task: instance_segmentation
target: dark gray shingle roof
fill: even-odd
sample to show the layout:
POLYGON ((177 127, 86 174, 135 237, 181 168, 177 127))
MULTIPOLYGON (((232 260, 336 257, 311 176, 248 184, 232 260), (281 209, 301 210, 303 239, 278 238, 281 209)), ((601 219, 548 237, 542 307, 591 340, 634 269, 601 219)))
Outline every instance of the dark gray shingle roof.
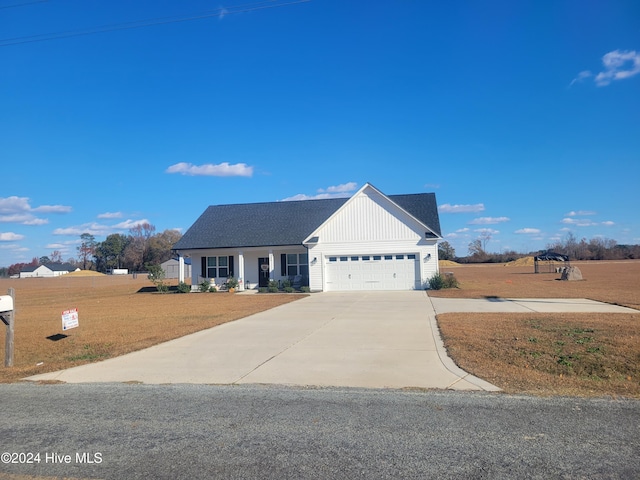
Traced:
MULTIPOLYGON (((350 199, 347 198, 326 199, 209 206, 174 246, 173 250, 187 250, 191 249, 291 245, 301 244, 309 235, 350 199)), ((387 197, 426 225, 441 237, 439 220, 435 196, 432 192, 423 194, 391 195, 387 197)))

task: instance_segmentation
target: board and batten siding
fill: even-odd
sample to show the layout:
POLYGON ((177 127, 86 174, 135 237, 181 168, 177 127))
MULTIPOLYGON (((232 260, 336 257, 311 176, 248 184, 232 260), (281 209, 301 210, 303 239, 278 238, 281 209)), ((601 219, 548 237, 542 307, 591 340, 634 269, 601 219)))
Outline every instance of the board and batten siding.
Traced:
POLYGON ((425 288, 428 278, 438 271, 437 239, 425 238, 425 227, 407 213, 393 205, 374 191, 364 191, 354 197, 329 219, 315 234, 318 238, 318 242, 309 246, 310 272, 310 288, 316 291, 325 289, 325 266, 328 256, 374 254, 416 254, 420 267, 420 284, 425 288))

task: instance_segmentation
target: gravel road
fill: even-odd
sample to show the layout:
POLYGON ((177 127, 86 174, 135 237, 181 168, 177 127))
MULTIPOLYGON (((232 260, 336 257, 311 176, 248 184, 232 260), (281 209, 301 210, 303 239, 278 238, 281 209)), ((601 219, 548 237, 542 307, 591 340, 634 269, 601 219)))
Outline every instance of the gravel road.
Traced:
POLYGON ((640 477, 640 401, 613 399, 544 398, 488 393, 343 389, 313 389, 250 385, 238 386, 110 384, 68 384, 58 385, 0 384, 1 419, 0 424, 0 478, 54 477, 122 479, 148 478, 163 479, 246 479, 457 478, 624 479, 640 477))

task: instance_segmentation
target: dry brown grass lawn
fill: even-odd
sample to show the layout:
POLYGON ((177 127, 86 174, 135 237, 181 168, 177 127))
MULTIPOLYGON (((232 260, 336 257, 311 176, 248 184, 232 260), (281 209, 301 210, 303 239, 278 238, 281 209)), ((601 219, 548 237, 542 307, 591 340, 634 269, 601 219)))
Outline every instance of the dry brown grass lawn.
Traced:
MULTIPOLYGON (((568 395, 591 396, 615 395, 640 398, 640 314, 595 314, 591 313, 555 314, 511 314, 438 314, 438 322, 448 352, 461 368, 493 383, 510 393, 526 393, 544 395, 568 395)), ((475 265, 451 267, 441 270, 453 272, 460 284, 460 289, 430 291, 429 296, 457 298, 509 297, 514 298, 585 298, 626 306, 640 310, 640 261, 622 261, 618 262, 576 262, 586 280, 574 282, 558 281, 558 274, 534 274, 532 266, 475 265)))
POLYGON ((16 292, 16 307, 14 368, 4 368, 5 327, 0 322, 0 382, 11 382, 30 375, 63 369, 120 355, 253 314, 301 298, 298 294, 277 294, 249 295, 222 293, 159 294, 144 276, 134 279, 130 276, 65 276, 56 278, 0 280, 0 294, 5 295, 10 287, 16 292), (65 332, 66 338, 55 340, 62 332, 61 313, 69 308, 78 308, 80 326, 65 332))

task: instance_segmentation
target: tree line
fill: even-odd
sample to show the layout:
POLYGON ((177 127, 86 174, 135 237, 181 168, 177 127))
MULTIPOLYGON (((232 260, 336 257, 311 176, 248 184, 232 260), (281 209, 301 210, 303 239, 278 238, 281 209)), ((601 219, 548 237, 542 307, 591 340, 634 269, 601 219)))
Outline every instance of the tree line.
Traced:
MULTIPOLYGON (((181 234, 176 230, 169 229, 159 233, 155 233, 156 227, 149 223, 143 223, 130 228, 127 236, 119 233, 108 235, 103 242, 96 241, 95 236, 89 233, 83 233, 80 237, 80 243, 77 248, 77 258, 67 258, 66 262, 77 268, 107 273, 114 269, 127 269, 131 272, 147 271, 150 265, 158 265, 172 258, 172 246, 181 238, 181 234)), ((36 267, 40 265, 52 263, 65 263, 62 253, 56 250, 52 252, 50 256, 34 257, 29 263, 17 263, 8 267, 0 268, 0 276, 9 276, 19 274, 25 267, 36 267)))
POLYGON ((588 240, 584 237, 579 241, 570 231, 564 239, 546 245, 546 250, 524 253, 511 250, 498 253, 488 252, 486 246, 490 239, 491 235, 485 234, 469 243, 467 256, 457 256, 454 248, 446 240, 438 245, 439 259, 455 261, 459 263, 506 263, 527 256, 535 256, 546 251, 550 251, 568 256, 570 260, 613 260, 640 259, 640 245, 622 245, 611 239, 598 237, 588 240))

